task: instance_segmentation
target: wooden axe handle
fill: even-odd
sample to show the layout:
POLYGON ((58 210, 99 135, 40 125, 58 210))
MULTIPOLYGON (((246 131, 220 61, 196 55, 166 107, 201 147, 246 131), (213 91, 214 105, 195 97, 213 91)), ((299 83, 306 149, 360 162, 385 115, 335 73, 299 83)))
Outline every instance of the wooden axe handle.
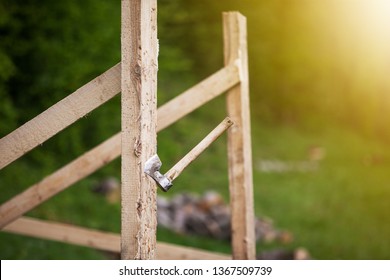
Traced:
POLYGON ((228 117, 227 117, 214 129, 197 145, 178 162, 164 175, 172 181, 177 178, 188 165, 193 161, 207 148, 217 139, 230 127, 233 125, 233 121, 228 117))

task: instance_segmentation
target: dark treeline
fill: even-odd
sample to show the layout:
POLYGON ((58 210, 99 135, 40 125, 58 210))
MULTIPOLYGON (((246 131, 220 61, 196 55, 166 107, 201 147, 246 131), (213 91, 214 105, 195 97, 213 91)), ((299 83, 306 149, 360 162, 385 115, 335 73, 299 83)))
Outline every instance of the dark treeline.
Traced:
MULTIPOLYGON (((336 5, 337 1, 318 2, 300 0, 250 1, 232 1, 159 0, 159 35, 160 45, 159 68, 159 104, 165 102, 189 86, 219 69, 223 63, 221 12, 225 10, 238 10, 248 17, 248 38, 252 112, 254 124, 259 121, 277 124, 286 124, 313 129, 338 124, 354 128, 369 136, 390 140, 389 117, 385 113, 389 107, 388 91, 390 86, 386 74, 390 69, 389 40, 379 39, 369 31, 359 33, 360 28, 355 18, 346 16, 350 14, 349 5, 336 5)), ((64 97, 120 60, 120 1, 73 0, 53 1, 0 0, 0 135, 3 136, 64 97)), ((80 154, 87 148, 97 144, 120 129, 119 97, 92 113, 78 124, 71 127, 65 136, 58 136, 56 141, 49 141, 46 147, 61 152, 65 158, 80 154)), ((36 152, 31 158, 40 158, 40 153, 36 152)))

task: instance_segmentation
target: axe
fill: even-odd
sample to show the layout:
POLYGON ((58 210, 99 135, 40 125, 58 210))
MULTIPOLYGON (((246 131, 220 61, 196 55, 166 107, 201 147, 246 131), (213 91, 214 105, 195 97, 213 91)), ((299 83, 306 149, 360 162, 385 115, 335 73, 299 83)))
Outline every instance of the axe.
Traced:
POLYGON ((233 125, 232 121, 228 116, 197 145, 177 163, 164 175, 160 173, 160 169, 162 165, 161 161, 157 154, 153 155, 151 158, 146 161, 144 168, 144 172, 155 180, 162 190, 166 192, 173 186, 172 181, 177 178, 186 167, 193 161, 220 136, 224 132, 233 125))

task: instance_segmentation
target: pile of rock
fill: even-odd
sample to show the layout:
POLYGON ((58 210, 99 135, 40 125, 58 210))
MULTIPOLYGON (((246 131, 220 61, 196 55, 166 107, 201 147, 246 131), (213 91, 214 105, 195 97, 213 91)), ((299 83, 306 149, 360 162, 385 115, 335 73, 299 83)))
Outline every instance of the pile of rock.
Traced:
MULTIPOLYGON (((180 234, 205 236, 222 240, 231 240, 231 215, 229 206, 224 201, 221 195, 212 191, 210 191, 201 196, 185 193, 178 194, 170 199, 164 197, 158 196, 157 200, 158 212, 158 224, 180 234)), ((281 230, 275 228, 271 219, 264 217, 255 217, 255 225, 256 241, 266 243, 277 242, 283 244, 287 244, 293 241, 293 237, 290 232, 281 230)), ((257 255, 257 259, 280 260, 294 260, 310 259, 310 256, 306 249, 302 248, 292 249, 277 248, 272 250, 262 251, 257 255)), ((120 203, 120 186, 119 181, 115 178, 110 177, 101 181, 92 188, 92 191, 104 195, 110 203, 120 203)), ((120 258, 119 254, 109 258, 120 258)))
MULTIPOLYGON (((158 211, 158 224, 169 229, 182 234, 206 236, 222 240, 229 240, 231 237, 231 218, 229 206, 225 203, 221 195, 215 192, 210 191, 201 196, 197 196, 192 194, 183 193, 175 196, 169 200, 164 197, 158 197, 157 201, 158 211)), ((290 243, 293 239, 291 233, 275 229, 272 220, 268 218, 255 218, 256 240, 262 242, 270 242, 277 241, 283 243, 290 243)))

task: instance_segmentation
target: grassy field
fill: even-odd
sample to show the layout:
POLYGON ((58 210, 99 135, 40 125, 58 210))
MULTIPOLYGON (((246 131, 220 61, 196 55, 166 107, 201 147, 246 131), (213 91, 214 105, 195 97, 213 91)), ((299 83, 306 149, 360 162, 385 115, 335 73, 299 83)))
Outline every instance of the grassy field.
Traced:
POLYGON ((255 172, 256 198, 256 212, 265 214, 273 218, 280 227, 288 229, 294 233, 296 246, 307 247, 315 259, 389 259, 390 239, 390 225, 389 221, 390 205, 389 201, 390 197, 389 180, 390 154, 386 145, 364 139, 351 132, 331 129, 318 133, 303 132, 295 131, 289 128, 280 129, 260 129, 257 134, 262 141, 261 148, 255 150, 255 160, 262 157, 272 157, 297 160, 304 157, 307 149, 312 145, 320 145, 325 149, 326 154, 317 171, 306 173, 293 172, 264 174, 260 172, 255 172))
MULTIPOLYGON (((253 153, 255 206, 256 216, 267 216, 273 220, 276 228, 291 231, 295 240, 287 246, 275 243, 257 245, 258 252, 277 247, 292 248, 305 247, 315 259, 390 259, 390 172, 390 152, 385 144, 364 138, 352 132, 334 128, 322 129, 317 131, 301 130, 288 127, 253 124, 253 153), (309 148, 314 146, 319 147, 326 153, 315 170, 304 171, 294 165, 307 161, 309 148), (265 161, 275 161, 294 166, 289 169, 264 172, 260 164, 265 161)), ((28 216, 50 219, 98 229, 116 232, 120 232, 120 203, 109 204, 104 197, 91 192, 91 187, 101 178, 110 174, 119 177, 120 161, 116 160, 102 170, 68 189, 30 212, 28 216)), ((228 200, 225 146, 223 137, 204 154, 177 180, 173 189, 167 194, 158 194, 170 196, 182 191, 200 193, 212 189, 219 192, 228 200)), ((0 259, 101 259, 113 257, 102 252, 86 248, 8 234, 0 232, 0 259)), ((159 149, 164 165, 166 169, 179 158, 217 123, 194 122, 190 119, 184 119, 172 129, 162 132, 159 136, 159 149), (184 128, 193 124, 195 133, 189 138, 189 132, 184 128)), ((0 172, 1 203, 53 171, 20 162, 11 165, 0 172)), ((193 236, 184 236, 172 233, 165 229, 158 229, 158 240, 229 253, 230 249, 229 243, 193 236)))

